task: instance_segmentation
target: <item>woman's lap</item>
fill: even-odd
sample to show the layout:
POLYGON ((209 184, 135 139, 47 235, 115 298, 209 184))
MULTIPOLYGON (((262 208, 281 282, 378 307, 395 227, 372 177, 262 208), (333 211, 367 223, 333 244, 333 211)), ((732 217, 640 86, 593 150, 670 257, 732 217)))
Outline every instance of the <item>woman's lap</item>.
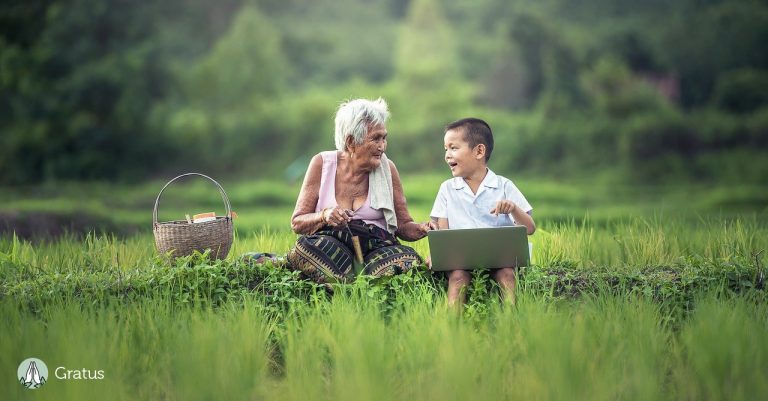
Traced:
MULTIPOLYGON (((321 283, 332 282, 347 282, 356 276, 354 254, 352 250, 351 235, 346 231, 325 229, 314 234, 301 236, 288 254, 288 260, 291 267, 300 271, 314 280, 321 283)), ((361 273, 368 275, 381 276, 388 276, 403 273, 422 261, 414 249, 400 244, 391 236, 386 236, 377 237, 374 229, 363 227, 354 227, 357 235, 363 236, 360 242, 364 256, 364 261, 361 273)))
POLYGON ((299 238, 294 246, 287 255, 289 266, 302 272, 317 282, 343 281, 352 275, 354 266, 353 261, 354 257, 348 247, 336 238, 328 235, 304 235, 299 238))
POLYGON ((376 249, 367 254, 364 259, 365 265, 363 270, 364 274, 376 276, 389 276, 403 273, 408 271, 415 265, 422 262, 418 254, 411 248, 407 246, 396 244, 397 245, 386 246, 376 249))

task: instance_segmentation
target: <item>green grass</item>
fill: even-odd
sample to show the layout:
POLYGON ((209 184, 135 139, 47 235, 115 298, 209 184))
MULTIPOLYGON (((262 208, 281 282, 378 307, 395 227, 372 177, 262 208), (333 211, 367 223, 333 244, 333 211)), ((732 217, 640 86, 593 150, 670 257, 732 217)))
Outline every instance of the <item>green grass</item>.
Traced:
MULTIPOLYGON (((626 184, 603 185, 597 182, 565 182, 526 178, 514 180, 534 207, 534 216, 538 225, 546 229, 563 223, 588 221, 591 226, 606 226, 631 217, 660 218, 672 217, 690 222, 716 217, 728 220, 752 215, 761 220, 768 218, 768 201, 763 187, 746 185, 712 188, 702 184, 679 186, 638 186, 626 184)), ((156 180, 134 185, 116 185, 105 183, 62 183, 31 187, 0 188, 0 216, 5 213, 21 213, 30 218, 46 214, 65 216, 89 215, 93 221, 79 229, 87 231, 150 232, 154 201, 165 182, 156 180)), ((288 230, 290 218, 301 183, 263 180, 222 182, 233 208, 240 216, 235 225, 242 234, 248 234, 267 226, 288 230)), ((223 215, 225 210, 221 197, 214 185, 201 178, 189 178, 168 187, 160 199, 158 210, 160 221, 184 219, 184 215, 210 211, 223 215)), ((412 216, 419 221, 427 220, 438 188, 447 175, 424 174, 403 176, 404 190, 412 216)))
MULTIPOLYGON (((0 364, 7 373, 27 356, 36 355, 52 367, 103 369, 104 381, 51 381, 33 395, 38 399, 113 399, 196 399, 355 400, 428 399, 671 400, 682 399, 751 400, 768 390, 763 374, 768 364, 768 344, 763 340, 768 326, 766 305, 741 298, 704 298, 697 303, 696 312, 676 330, 666 324, 665 311, 649 300, 597 294, 578 303, 551 303, 524 292, 516 309, 494 309, 493 318, 480 321, 461 319, 443 308, 421 300, 417 291, 401 310, 384 319, 379 305, 363 291, 349 291, 321 304, 297 305, 281 326, 264 316, 261 303, 248 299, 216 308, 176 307, 162 300, 150 299, 119 306, 54 305, 34 316, 10 301, 3 302, 0 364)), ((8 385, 5 391, 10 400, 31 396, 22 386, 8 385)))
MULTIPOLYGON (((293 272, 270 265, 251 266, 237 259, 245 251, 287 252, 297 237, 287 227, 298 185, 271 182, 225 184, 238 215, 236 240, 228 259, 214 263, 195 256, 172 263, 157 255, 149 228, 152 205, 161 181, 127 188, 101 184, 69 184, 59 187, 23 188, 0 192, 4 211, 98 214, 114 224, 141 227, 136 235, 73 234, 29 241, 8 234, 0 238, 0 372, 14 372, 23 359, 36 356, 46 362, 51 372, 56 368, 104 370, 104 381, 54 380, 32 393, 14 383, 3 387, 7 399, 168 399, 356 400, 429 399, 556 400, 586 399, 676 400, 680 399, 753 400, 768 390, 763 374, 768 370, 768 298, 765 286, 768 221, 761 193, 753 188, 613 188, 521 180, 518 184, 534 205, 539 230, 532 238, 535 265, 521 272, 516 308, 502 308, 496 287, 485 272, 474 273, 464 310, 459 316, 445 309, 445 277, 420 270, 388 280, 363 279, 337 287, 334 296, 293 272)), ((161 221, 216 207, 218 194, 203 182, 164 197, 161 221)), ((411 212, 417 220, 427 219, 433 193, 442 176, 419 176, 405 182, 411 212)), ((410 243, 422 256, 430 253, 426 240, 410 243)))
MULTIPOLYGON (((768 249, 768 223, 753 216, 729 221, 718 218, 702 219, 692 223, 684 219, 659 217, 650 219, 636 217, 626 219, 603 227, 591 225, 589 220, 552 225, 548 230, 541 228, 529 239, 533 244, 534 263, 541 266, 566 265, 579 269, 605 268, 620 269, 651 266, 672 266, 696 258, 717 261, 753 258, 759 251, 768 249)), ((156 255, 152 234, 145 233, 125 238, 106 235, 90 235, 84 238, 70 235, 53 240, 30 242, 7 236, 0 238, 0 255, 13 263, 47 271, 79 271, 85 269, 108 271, 115 268, 130 269, 147 266, 156 255)), ((246 251, 266 251, 284 255, 298 237, 285 227, 265 226, 258 230, 237 235, 228 259, 233 260, 246 251)), ((429 254, 428 242, 424 240, 410 243, 423 257, 429 254)), ((766 258, 764 253, 759 260, 766 258)))

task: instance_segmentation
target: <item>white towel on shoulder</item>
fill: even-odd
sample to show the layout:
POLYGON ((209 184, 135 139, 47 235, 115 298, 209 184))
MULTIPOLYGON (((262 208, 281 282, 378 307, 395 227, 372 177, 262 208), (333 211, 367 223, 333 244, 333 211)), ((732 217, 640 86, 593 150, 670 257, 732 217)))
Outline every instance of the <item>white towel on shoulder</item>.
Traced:
POLYGON ((369 185, 370 207, 374 209, 381 210, 384 214, 388 230, 393 235, 397 228, 397 221, 394 209, 394 195, 392 178, 388 158, 382 153, 380 166, 372 171, 369 176, 369 185))

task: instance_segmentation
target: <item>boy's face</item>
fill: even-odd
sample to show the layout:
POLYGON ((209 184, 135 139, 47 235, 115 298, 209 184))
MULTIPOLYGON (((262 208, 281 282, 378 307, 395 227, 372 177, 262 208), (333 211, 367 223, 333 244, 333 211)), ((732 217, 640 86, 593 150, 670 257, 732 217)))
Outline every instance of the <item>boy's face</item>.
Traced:
POLYGON ((485 147, 481 143, 471 149, 469 144, 465 139, 463 129, 453 129, 446 131, 444 138, 445 159, 454 177, 461 177, 466 178, 471 176, 479 170, 485 170, 485 147))

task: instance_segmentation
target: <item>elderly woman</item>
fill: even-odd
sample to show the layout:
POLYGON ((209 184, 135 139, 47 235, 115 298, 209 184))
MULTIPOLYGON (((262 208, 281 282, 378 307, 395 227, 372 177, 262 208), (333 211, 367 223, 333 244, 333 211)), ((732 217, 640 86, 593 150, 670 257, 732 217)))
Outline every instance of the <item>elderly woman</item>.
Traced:
POLYGON ((415 223, 408 212, 398 172, 394 163, 385 156, 388 135, 385 124, 390 114, 384 99, 375 100, 358 99, 341 104, 335 116, 335 150, 322 152, 313 157, 308 168, 291 221, 292 230, 301 236, 287 255, 289 264, 320 283, 344 282, 360 274, 383 276, 400 274, 423 262, 414 249, 400 244, 396 237, 411 241, 423 238, 429 230, 434 228, 434 223, 415 223), (353 237, 360 242, 362 263, 357 263, 353 237))

